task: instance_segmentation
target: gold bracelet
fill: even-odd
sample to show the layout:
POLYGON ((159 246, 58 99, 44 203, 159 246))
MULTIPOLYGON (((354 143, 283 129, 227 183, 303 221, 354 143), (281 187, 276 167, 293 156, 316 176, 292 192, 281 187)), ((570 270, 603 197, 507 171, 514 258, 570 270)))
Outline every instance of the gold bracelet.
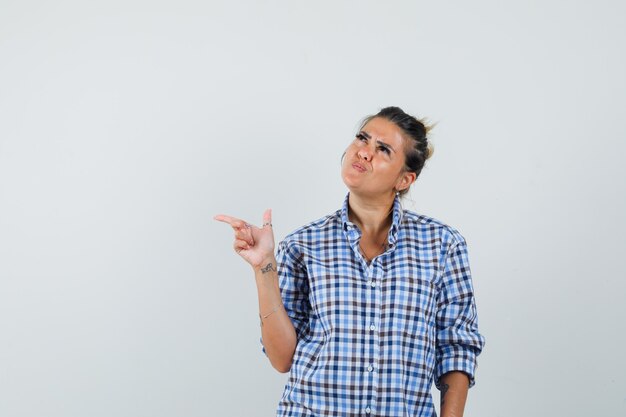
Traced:
POLYGON ((268 317, 277 311, 278 311, 278 309, 279 305, 276 305, 272 310, 271 312, 265 315, 261 315, 261 313, 259 313, 260 323, 261 326, 263 326, 263 319, 267 318, 268 317))

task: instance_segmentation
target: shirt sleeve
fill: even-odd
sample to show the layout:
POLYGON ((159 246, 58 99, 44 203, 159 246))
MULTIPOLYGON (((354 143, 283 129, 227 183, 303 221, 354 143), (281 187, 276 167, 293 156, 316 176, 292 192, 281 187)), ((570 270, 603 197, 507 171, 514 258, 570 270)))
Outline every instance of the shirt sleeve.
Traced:
POLYGON ((478 331, 478 322, 466 243, 463 239, 451 245, 446 255, 442 278, 442 285, 438 298, 438 305, 436 318, 437 328, 437 339, 436 360, 434 380, 436 387, 440 389, 440 377, 449 371, 461 371, 467 374, 470 380, 470 388, 475 384, 476 358, 484 347, 485 339, 478 331))
MULTIPOLYGON (((308 274, 293 243, 282 241, 278 247, 276 256, 277 264, 277 271, 279 282, 279 286, 284 307, 295 329, 298 341, 303 336, 308 329, 310 307, 309 298, 308 274)), ((260 338, 263 353, 266 354, 262 339, 260 338)))

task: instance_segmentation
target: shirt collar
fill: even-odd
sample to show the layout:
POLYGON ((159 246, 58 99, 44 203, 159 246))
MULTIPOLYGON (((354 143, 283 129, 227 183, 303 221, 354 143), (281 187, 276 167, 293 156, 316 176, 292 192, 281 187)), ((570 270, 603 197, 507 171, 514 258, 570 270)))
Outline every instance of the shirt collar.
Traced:
MULTIPOLYGON (((403 210, 399 196, 395 196, 393 206, 392 223, 388 235, 388 242, 390 246, 395 245, 403 215, 403 210)), ((348 217, 349 202, 349 192, 345 198, 341 210, 341 221, 343 230, 347 235, 350 240, 354 240, 355 237, 360 237, 361 233, 357 225, 351 222, 348 217)))

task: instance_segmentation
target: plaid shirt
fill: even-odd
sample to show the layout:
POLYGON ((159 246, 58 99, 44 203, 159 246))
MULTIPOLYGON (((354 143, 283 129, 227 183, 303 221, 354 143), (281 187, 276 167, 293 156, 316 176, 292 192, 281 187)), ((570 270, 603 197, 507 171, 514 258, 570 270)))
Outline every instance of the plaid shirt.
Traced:
POLYGON ((348 219, 348 194, 341 210, 301 227, 290 234, 279 244, 277 252, 279 283, 285 308, 294 325, 298 340, 288 380, 278 407, 277 416, 436 416, 430 392, 433 380, 439 389, 439 378, 448 371, 464 371, 470 378, 470 387, 474 384, 476 357, 484 347, 484 338, 477 331, 477 317, 465 240, 457 230, 432 218, 402 209, 399 198, 394 201, 392 225, 388 235, 388 249, 368 264, 359 251, 360 229, 348 219))

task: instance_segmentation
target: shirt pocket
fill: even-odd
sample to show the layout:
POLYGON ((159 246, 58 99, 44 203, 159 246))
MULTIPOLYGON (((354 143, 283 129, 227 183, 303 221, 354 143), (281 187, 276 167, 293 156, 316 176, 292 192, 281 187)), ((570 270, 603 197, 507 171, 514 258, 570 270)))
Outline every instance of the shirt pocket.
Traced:
POLYGON ((392 327, 403 332, 405 336, 419 338, 425 340, 431 339, 434 333, 438 291, 438 287, 434 284, 435 270, 423 269, 417 267, 405 268, 402 273, 392 274, 385 284, 389 306, 389 313, 392 327))

